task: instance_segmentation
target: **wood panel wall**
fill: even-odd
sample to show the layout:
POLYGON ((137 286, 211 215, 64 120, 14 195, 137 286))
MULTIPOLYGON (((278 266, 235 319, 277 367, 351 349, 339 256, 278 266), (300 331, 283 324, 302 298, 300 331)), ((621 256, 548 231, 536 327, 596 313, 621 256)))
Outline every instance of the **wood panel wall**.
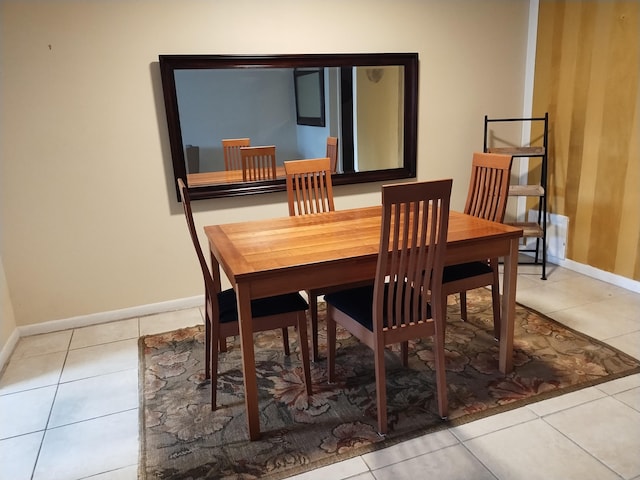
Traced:
POLYGON ((640 1, 577 1, 540 0, 534 87, 533 112, 549 112, 550 121, 549 196, 550 211, 570 217, 566 258, 635 280, 640 280, 640 160, 639 141, 640 1))

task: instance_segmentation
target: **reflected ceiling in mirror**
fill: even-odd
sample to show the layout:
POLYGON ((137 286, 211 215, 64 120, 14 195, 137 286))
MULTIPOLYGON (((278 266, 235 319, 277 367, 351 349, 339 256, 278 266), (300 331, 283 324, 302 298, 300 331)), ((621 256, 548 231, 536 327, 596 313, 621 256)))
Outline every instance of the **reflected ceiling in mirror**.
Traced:
POLYGON ((270 192, 286 190, 281 163, 286 160, 325 157, 327 136, 339 138, 338 166, 332 182, 336 185, 416 177, 417 90, 418 58, 416 53, 394 54, 281 55, 266 56, 160 55, 160 66, 175 180, 186 179, 194 199, 270 192), (225 170, 222 141, 227 138, 249 138, 252 146, 275 145, 278 176, 274 181, 242 182, 242 172, 225 170))

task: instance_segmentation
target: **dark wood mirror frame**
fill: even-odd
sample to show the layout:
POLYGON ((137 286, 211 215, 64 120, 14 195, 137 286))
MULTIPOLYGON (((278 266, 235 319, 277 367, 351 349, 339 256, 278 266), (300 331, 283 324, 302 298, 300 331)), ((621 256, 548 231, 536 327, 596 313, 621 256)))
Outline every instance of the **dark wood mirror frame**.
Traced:
MULTIPOLYGON (((379 53, 377 54, 313 54, 291 55, 250 56, 210 55, 160 55, 159 60, 173 167, 177 198, 180 199, 177 187, 177 178, 185 179, 187 175, 174 72, 183 69, 229 69, 270 68, 355 67, 404 66, 404 112, 403 167, 359 172, 340 173, 333 176, 333 185, 340 185, 411 178, 416 177, 417 151, 418 53, 379 53)), ((284 178, 272 181, 224 184, 214 184, 189 188, 192 200, 285 191, 286 187, 284 178)))

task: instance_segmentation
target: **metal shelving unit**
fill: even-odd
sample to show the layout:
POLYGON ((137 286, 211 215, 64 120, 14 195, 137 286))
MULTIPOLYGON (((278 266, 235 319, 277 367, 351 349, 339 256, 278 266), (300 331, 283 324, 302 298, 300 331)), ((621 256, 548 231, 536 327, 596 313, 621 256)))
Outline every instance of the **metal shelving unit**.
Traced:
MULTIPOLYGON (((537 182, 510 186, 509 197, 538 197, 538 213, 536 222, 506 222, 523 229, 524 238, 535 238, 535 248, 527 248, 526 243, 520 252, 533 254, 533 261, 520 260, 520 264, 530 264, 541 265, 542 271, 542 279, 546 280, 547 219, 547 186, 548 164, 548 112, 542 117, 518 118, 489 118, 485 114, 484 121, 484 152, 509 154, 515 157, 541 158, 540 175, 537 182), (533 128, 534 123, 543 122, 542 146, 495 146, 489 145, 489 128, 491 124, 504 123, 508 122, 529 122, 533 128)), ((531 174, 527 175, 528 182, 532 181, 531 174)), ((529 163, 529 173, 533 172, 530 161, 529 163)))

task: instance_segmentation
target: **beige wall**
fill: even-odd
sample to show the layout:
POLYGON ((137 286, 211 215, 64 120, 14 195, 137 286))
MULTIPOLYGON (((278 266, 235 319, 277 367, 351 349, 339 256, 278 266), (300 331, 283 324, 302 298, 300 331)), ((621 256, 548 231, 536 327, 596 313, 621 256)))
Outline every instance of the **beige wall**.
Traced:
MULTIPOLYGON (((202 294, 201 279, 171 179, 171 167, 158 70, 158 54, 189 53, 257 54, 343 52, 418 52, 420 56, 418 175, 420 180, 454 177, 453 207, 463 208, 472 151, 482 149, 483 115, 513 115, 522 112, 527 30, 528 2, 496 1, 355 0, 301 1, 297 0, 115 1, 1 1, 0 6, 1 137, 0 164, 1 252, 16 323, 20 326, 184 298, 202 294)), ((284 193, 196 202, 196 222, 200 225, 286 215, 284 193)), ((336 187, 337 208, 379 203, 380 184, 336 187)))

